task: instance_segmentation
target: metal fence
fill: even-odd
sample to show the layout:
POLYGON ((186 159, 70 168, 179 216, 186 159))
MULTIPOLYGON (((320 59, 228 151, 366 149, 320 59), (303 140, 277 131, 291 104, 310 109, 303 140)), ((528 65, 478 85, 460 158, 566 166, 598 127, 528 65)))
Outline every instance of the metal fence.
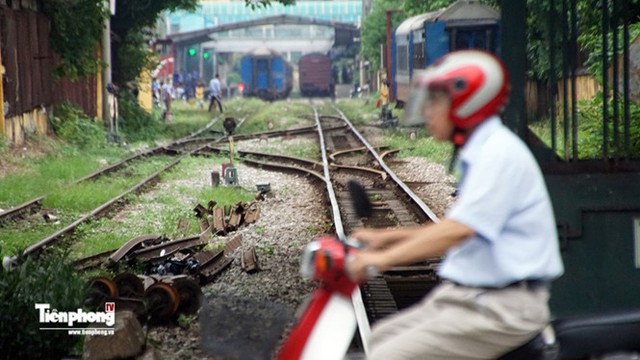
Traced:
MULTIPOLYGON (((545 82, 547 87, 546 91, 535 90, 538 97, 534 101, 547 104, 548 112, 535 112, 540 109, 531 103, 526 104, 530 115, 547 117, 550 133, 545 140, 559 160, 570 161, 589 159, 599 159, 605 162, 627 160, 640 157, 632 143, 632 131, 630 73, 630 24, 639 21, 636 0, 610 0, 588 1, 594 6, 585 11, 585 3, 577 0, 547 0, 546 5, 546 24, 536 24, 545 30, 541 31, 548 50, 548 68, 545 82), (584 135, 585 116, 594 116, 593 107, 598 107, 601 123, 597 134, 591 126, 588 135, 584 135), (579 42, 579 36, 583 35, 587 26, 587 21, 591 21, 590 33, 596 35, 596 46, 592 47, 589 54, 585 54, 584 42, 579 42), (593 49, 601 51, 596 65, 590 67, 601 69, 589 77, 584 75, 587 57, 597 55, 593 49), (586 153, 579 147, 585 144, 581 136, 589 136, 591 140, 589 146, 597 149, 597 153, 592 150, 586 153), (579 102, 584 99, 591 99, 590 114, 579 102), (544 94, 548 99, 540 99, 539 94, 544 94), (595 137, 600 137, 599 143, 592 141, 595 137), (586 16, 587 10, 591 17, 586 16)), ((536 97, 527 93, 525 101, 530 102, 536 97)), ((529 117, 529 123, 541 120, 529 117)))

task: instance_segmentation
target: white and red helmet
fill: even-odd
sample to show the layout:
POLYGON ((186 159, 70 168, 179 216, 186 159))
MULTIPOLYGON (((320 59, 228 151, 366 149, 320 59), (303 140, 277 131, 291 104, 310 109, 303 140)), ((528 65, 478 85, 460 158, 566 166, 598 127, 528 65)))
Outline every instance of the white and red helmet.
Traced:
POLYGON ((477 125, 492 115, 498 114, 502 111, 508 100, 509 90, 509 81, 507 72, 502 62, 494 55, 484 51, 476 50, 459 50, 443 56, 422 72, 416 73, 411 94, 405 114, 405 126, 424 124, 423 113, 424 107, 428 102, 429 92, 436 89, 446 91, 451 97, 450 119, 458 129, 466 129, 477 125))

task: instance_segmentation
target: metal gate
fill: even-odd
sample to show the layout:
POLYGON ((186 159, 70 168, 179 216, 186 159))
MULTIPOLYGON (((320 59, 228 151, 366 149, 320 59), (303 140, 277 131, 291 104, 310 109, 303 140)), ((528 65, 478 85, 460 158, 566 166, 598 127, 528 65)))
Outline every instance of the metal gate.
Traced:
POLYGON ((504 118, 510 127, 528 142, 539 160, 552 198, 566 271, 564 276, 554 283, 551 301, 552 309, 558 314, 637 307, 640 290, 640 172, 640 154, 634 132, 640 121, 632 110, 640 107, 632 103, 632 64, 633 40, 630 33, 630 24, 640 22, 640 11, 636 0, 588 0, 590 4, 576 0, 550 0, 543 2, 512 0, 502 2, 502 41, 503 57, 512 78, 512 97, 504 118), (540 80, 548 85, 549 116, 544 118, 526 118, 525 88, 532 55, 527 58, 528 41, 532 33, 540 35, 548 51, 546 76, 540 80), (602 71, 592 74, 601 85, 600 93, 588 102, 588 108, 578 101, 579 78, 584 75, 585 61, 590 55, 593 60, 596 53, 584 53, 578 40, 586 18, 583 12, 585 4, 596 18, 592 18, 592 34, 596 34, 596 47, 602 50, 595 63, 602 71), (537 29, 523 27, 531 11, 542 11, 544 23, 533 24, 537 29), (550 134, 542 135, 531 130, 541 124, 550 129, 550 134), (597 119, 585 130, 587 116, 597 119), (587 145, 596 151, 584 152, 587 145))

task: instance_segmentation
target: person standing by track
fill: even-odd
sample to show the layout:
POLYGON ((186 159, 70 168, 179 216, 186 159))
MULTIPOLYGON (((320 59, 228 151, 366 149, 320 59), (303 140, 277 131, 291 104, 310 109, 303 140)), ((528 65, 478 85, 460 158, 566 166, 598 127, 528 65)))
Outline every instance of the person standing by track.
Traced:
POLYGON ((461 174, 456 202, 439 223, 403 228, 357 230, 351 235, 369 247, 356 254, 349 266, 349 271, 355 279, 364 279, 369 266, 384 271, 398 265, 409 264, 444 255, 438 273, 443 282, 435 288, 419 303, 379 322, 373 327, 368 360, 447 359, 495 359, 532 339, 548 324, 550 316, 548 304, 550 283, 564 272, 552 206, 539 166, 523 141, 503 125, 499 115, 507 101, 509 92, 508 74, 501 61, 491 54, 475 50, 462 50, 447 54, 417 76, 405 116, 406 125, 424 124, 436 140, 453 142, 461 174))
POLYGON ((161 82, 162 94, 162 99, 164 103, 165 107, 163 114, 163 119, 165 119, 169 122, 173 122, 172 107, 172 102, 174 95, 174 90, 171 83, 168 79, 163 85, 161 82))
POLYGON ((210 81, 209 88, 209 92, 210 102, 208 110, 210 113, 215 102, 217 102, 220 112, 223 113, 223 109, 221 103, 221 84, 219 78, 219 74, 216 73, 214 78, 210 81))
POLYGON ((201 80, 198 80, 197 84, 195 87, 195 97, 197 102, 200 109, 203 109, 204 105, 204 86, 201 80))

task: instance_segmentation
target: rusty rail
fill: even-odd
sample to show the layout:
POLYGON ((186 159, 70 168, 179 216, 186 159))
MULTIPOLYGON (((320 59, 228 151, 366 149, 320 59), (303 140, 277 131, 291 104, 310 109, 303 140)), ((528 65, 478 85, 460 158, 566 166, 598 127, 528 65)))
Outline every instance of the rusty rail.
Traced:
POLYGON ((64 235, 72 233, 76 227, 90 219, 97 217, 107 212, 113 205, 122 200, 128 195, 134 193, 146 185, 158 179, 160 174, 178 164, 183 158, 179 158, 143 180, 130 189, 121 194, 83 216, 69 225, 46 238, 28 247, 24 250, 23 255, 28 255, 40 250, 51 243, 55 241, 64 235))
MULTIPOLYGON (((70 185, 73 185, 105 175, 115 171, 132 161, 144 157, 159 154, 178 154, 174 151, 167 148, 174 144, 180 144, 185 140, 192 138, 214 125, 217 122, 218 118, 216 117, 201 129, 183 138, 176 140, 172 144, 165 146, 161 146, 130 156, 115 163, 107 166, 71 182, 70 185)), ((45 199, 46 195, 44 195, 39 197, 35 198, 13 208, 0 212, 0 222, 9 220, 19 216, 30 208, 39 204, 45 199)), ((225 137, 215 139, 219 141, 225 137)))

